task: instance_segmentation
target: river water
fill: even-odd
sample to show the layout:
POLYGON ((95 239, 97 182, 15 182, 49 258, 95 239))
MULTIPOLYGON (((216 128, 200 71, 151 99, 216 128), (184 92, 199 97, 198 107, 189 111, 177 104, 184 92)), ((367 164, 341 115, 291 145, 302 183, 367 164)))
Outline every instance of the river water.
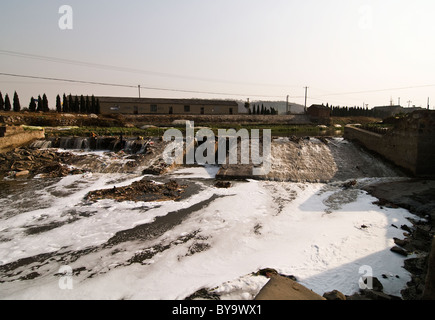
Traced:
POLYGON ((340 138, 334 138, 326 145, 313 138, 296 147, 292 141, 274 141, 275 172, 285 171, 281 181, 243 179, 232 182, 232 188, 224 189, 214 187, 219 167, 213 165, 181 167, 160 176, 143 175, 141 167, 127 171, 120 170, 128 159, 111 152, 74 150, 79 154, 89 154, 89 163, 76 164, 91 170, 84 174, 49 179, 40 177, 0 180, 0 299, 183 299, 202 288, 207 288, 225 299, 252 299, 268 279, 251 274, 262 268, 273 268, 284 274, 295 276, 301 283, 319 294, 336 289, 346 294, 357 293, 362 270, 370 269, 383 284, 385 293, 399 295, 411 276, 402 268, 404 258, 390 251, 394 237, 403 238, 402 231, 394 226, 411 225, 407 218, 417 218, 404 209, 382 208, 373 203, 377 200, 361 189, 374 182, 402 179, 401 174, 380 160, 340 138), (141 202, 106 200, 92 202, 85 200, 86 193, 94 190, 126 186, 145 177, 160 184, 172 179, 188 187, 179 201, 141 202), (303 159, 305 176, 290 166, 303 152, 303 159), (328 178, 321 182, 306 178, 324 172, 328 178), (90 164, 111 162, 111 170, 102 170, 103 166, 90 164), (349 179, 355 179, 357 185, 345 187, 349 179))

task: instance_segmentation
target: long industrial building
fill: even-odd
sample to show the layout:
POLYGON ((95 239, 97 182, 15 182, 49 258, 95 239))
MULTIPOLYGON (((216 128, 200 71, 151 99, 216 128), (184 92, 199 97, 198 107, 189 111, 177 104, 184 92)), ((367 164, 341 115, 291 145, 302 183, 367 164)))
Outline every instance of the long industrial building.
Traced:
POLYGON ((213 100, 191 99, 172 99, 150 98, 136 98, 114 97, 98 97, 100 104, 100 112, 103 114, 134 114, 179 115, 227 115, 238 114, 238 105, 236 101, 226 100, 213 100))

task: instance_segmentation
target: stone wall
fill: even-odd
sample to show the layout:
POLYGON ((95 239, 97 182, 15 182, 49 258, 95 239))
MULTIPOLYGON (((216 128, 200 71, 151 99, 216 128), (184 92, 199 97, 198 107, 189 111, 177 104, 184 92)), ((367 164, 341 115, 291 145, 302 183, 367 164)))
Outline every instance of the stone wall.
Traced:
POLYGON ((7 152, 15 148, 29 143, 35 140, 40 139, 45 139, 45 133, 43 129, 39 130, 24 130, 22 127, 4 126, 0 128, 0 132, 4 133, 0 140, 0 153, 7 152))
POLYGON ((364 130, 351 126, 345 126, 344 137, 349 140, 357 141, 368 149, 375 152, 416 176, 420 176, 431 177, 435 176, 435 112, 427 111, 416 112, 397 122, 394 129, 390 130, 387 134, 382 135, 364 130))

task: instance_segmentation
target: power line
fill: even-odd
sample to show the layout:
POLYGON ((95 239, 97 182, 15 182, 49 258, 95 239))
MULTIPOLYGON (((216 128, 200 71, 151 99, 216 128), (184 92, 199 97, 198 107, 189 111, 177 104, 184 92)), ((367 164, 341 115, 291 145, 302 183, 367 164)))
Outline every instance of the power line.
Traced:
MULTIPOLYGON (((112 83, 99 82, 79 80, 68 79, 49 77, 36 76, 24 75, 8 73, 4 73, 0 72, 0 75, 13 77, 33 79, 64 82, 75 83, 96 85, 107 86, 121 87, 128 88, 138 88, 138 86, 136 85, 116 84, 112 83)), ((187 93, 205 94, 214 95, 240 96, 249 97, 277 98, 282 96, 273 96, 253 94, 239 93, 229 93, 219 92, 199 91, 191 90, 175 89, 165 88, 144 86, 140 85, 139 89, 155 90, 160 91, 178 92, 187 93)))
POLYGON ((137 69, 96 63, 74 60, 54 57, 32 54, 6 50, 0 50, 0 54, 10 56, 43 61, 73 65, 96 68, 115 71, 149 75, 162 77, 183 79, 200 81, 209 82, 244 85, 257 86, 280 87, 290 88, 291 87, 297 87, 283 84, 241 82, 219 79, 176 74, 146 70, 137 69))
POLYGON ((79 80, 65 79, 49 77, 34 76, 5 73, 0 73, 0 75, 5 76, 33 79, 44 80, 54 81, 69 82, 74 83, 89 84, 107 86, 112 86, 121 87, 132 88, 137 86, 120 84, 106 83, 100 82, 96 82, 79 80))

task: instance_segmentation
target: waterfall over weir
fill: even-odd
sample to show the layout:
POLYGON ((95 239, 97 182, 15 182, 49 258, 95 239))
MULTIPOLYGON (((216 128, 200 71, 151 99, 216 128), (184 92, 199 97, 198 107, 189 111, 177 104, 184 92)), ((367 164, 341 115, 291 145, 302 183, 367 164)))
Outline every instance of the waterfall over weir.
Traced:
MULTIPOLYGON (((241 148, 239 143, 237 164, 230 164, 228 158, 215 177, 223 179, 253 179, 277 181, 312 182, 344 181, 350 179, 373 177, 392 177, 403 176, 401 172, 383 160, 358 146, 341 138, 319 139, 312 137, 308 139, 296 139, 280 138, 272 140, 271 149, 271 167, 269 173, 259 176, 253 176, 253 164, 241 164, 240 152, 241 148)), ((83 137, 62 137, 37 141, 32 144, 32 148, 58 148, 66 150, 105 151, 117 152, 122 150, 128 155, 145 155, 149 152, 149 146, 161 145, 159 149, 152 152, 156 158, 161 158, 164 147, 158 140, 138 139, 130 138, 122 141, 114 137, 87 138, 83 137)), ((95 167, 95 159, 89 159, 86 165, 87 169, 95 167)), ((107 172, 108 168, 97 168, 97 172, 107 172)))
POLYGON ((146 152, 148 146, 153 143, 150 139, 139 139, 131 138, 120 140, 122 139, 111 137, 98 137, 94 138, 90 137, 62 137, 58 138, 50 138, 46 140, 38 140, 32 143, 30 147, 38 149, 55 148, 70 150, 92 150, 99 151, 103 150, 114 151, 118 151, 122 150, 127 153, 138 154, 142 154, 146 152))

